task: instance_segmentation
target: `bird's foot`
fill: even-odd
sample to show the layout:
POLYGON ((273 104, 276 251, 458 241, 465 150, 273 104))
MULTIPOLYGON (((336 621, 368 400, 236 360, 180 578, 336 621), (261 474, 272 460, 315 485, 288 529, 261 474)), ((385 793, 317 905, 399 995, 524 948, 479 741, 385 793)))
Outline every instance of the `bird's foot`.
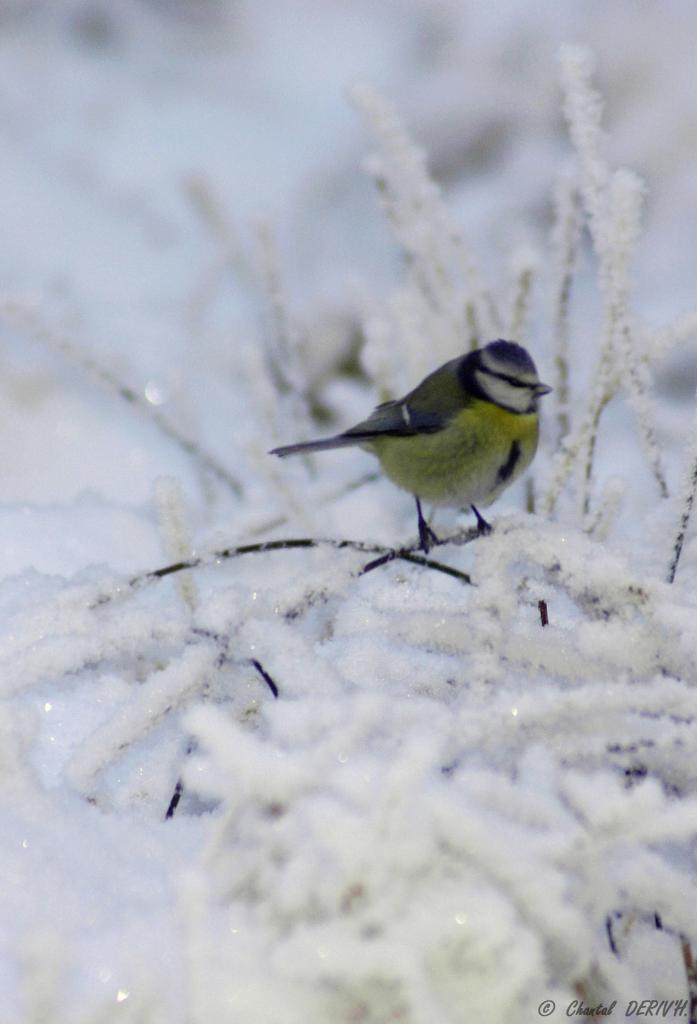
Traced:
POLYGON ((471 508, 477 519, 477 530, 479 535, 489 535, 492 531, 492 527, 483 517, 475 506, 471 504, 471 508))
POLYGON ((438 537, 432 528, 422 519, 419 523, 419 547, 426 555, 432 547, 440 543, 438 537))
POLYGON ((417 510, 417 519, 419 538, 419 548, 427 555, 431 547, 437 545, 439 541, 438 537, 428 524, 423 514, 420 499, 415 495, 416 508, 417 510))

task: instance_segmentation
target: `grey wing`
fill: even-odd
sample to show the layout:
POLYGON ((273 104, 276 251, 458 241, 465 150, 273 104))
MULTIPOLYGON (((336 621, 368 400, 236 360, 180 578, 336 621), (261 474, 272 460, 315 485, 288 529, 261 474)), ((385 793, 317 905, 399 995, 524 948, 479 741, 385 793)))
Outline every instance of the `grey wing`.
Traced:
POLYGON ((469 398, 460 381, 458 371, 463 359, 459 358, 447 363, 429 375, 414 389, 402 398, 379 405, 367 419, 344 433, 344 437, 361 437, 365 439, 386 435, 397 436, 413 436, 417 434, 434 433, 444 429, 452 418, 467 404, 469 398))
POLYGON ((273 449, 268 453, 284 457, 291 455, 358 445, 380 436, 411 436, 419 432, 411 421, 411 414, 407 406, 406 398, 385 403, 377 407, 367 419, 340 434, 312 441, 298 443, 273 449))
POLYGON ((429 376, 414 390, 402 398, 384 403, 376 407, 369 417, 343 433, 327 438, 276 448, 270 453, 283 457, 293 454, 331 449, 361 444, 383 436, 407 437, 427 433, 435 433, 445 428, 450 420, 465 403, 461 388, 458 383, 455 369, 460 360, 454 360, 429 376))
POLYGON ((378 406, 368 418, 345 432, 343 437, 367 440, 381 436, 412 436, 422 433, 431 433, 443 429, 447 418, 436 412, 420 409, 412 404, 408 397, 384 403, 378 406))

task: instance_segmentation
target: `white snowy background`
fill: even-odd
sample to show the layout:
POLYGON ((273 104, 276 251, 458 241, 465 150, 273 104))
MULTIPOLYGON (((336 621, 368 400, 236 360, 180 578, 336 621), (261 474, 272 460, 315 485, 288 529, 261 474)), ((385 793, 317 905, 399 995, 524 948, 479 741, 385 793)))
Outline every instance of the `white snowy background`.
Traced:
POLYGON ((694 57, 697 11, 691 0, 484 2, 429 0, 3 0, 0 4, 0 553, 0 1017, 5 1023, 239 1024, 530 1022, 547 998, 561 1020, 569 1003, 687 998, 689 958, 697 942, 697 546, 689 527, 673 584, 667 581, 695 455, 697 360, 697 98, 694 57), (494 534, 471 542, 469 517, 440 512, 433 568, 398 559, 359 575, 376 553, 416 542, 412 500, 376 477, 370 456, 352 449, 279 463, 267 449, 344 428, 448 358, 501 333, 526 343, 555 394, 545 399, 542 447, 530 474, 490 511, 494 534), (147 572, 192 557, 206 565, 158 579, 147 572), (259 551, 264 540, 327 540, 317 546, 259 551), (182 797, 169 821, 164 817, 179 780, 182 797), (568 365, 570 402, 563 402, 562 365, 568 365))

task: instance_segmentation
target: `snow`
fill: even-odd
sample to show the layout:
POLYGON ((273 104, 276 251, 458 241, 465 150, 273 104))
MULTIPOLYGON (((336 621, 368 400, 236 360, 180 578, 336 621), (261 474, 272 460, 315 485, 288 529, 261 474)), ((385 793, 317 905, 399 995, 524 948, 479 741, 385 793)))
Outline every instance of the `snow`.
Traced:
POLYGON ((694 7, 691 3, 485 4, 455 0, 271 0, 39 1, 0 4, 0 181, 3 199, 0 416, 0 970, 3 1023, 145 1021, 149 1024, 530 1022, 544 999, 556 1000, 555 1020, 581 995, 585 1004, 687 998, 685 950, 697 956, 696 548, 690 520, 673 584, 667 582, 694 485, 697 315, 694 308, 694 7), (569 380, 569 396, 544 398, 541 448, 530 472, 490 509, 494 533, 475 538, 470 515, 440 512, 428 565, 398 557, 363 573, 366 564, 416 539, 413 500, 376 475, 372 457, 356 448, 279 462, 268 449, 347 427, 445 360, 513 325, 547 381, 569 380), (558 447, 565 412, 571 429, 558 447))

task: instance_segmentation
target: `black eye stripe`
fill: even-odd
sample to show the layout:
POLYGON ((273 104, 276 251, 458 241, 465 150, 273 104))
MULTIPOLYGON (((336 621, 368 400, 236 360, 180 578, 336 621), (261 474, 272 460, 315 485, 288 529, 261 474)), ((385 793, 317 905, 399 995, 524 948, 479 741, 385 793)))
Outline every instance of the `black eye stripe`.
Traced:
POLYGON ((535 385, 510 376, 504 373, 498 372, 482 367, 482 372, 490 376, 503 381, 515 387, 524 388, 533 388, 535 385))

